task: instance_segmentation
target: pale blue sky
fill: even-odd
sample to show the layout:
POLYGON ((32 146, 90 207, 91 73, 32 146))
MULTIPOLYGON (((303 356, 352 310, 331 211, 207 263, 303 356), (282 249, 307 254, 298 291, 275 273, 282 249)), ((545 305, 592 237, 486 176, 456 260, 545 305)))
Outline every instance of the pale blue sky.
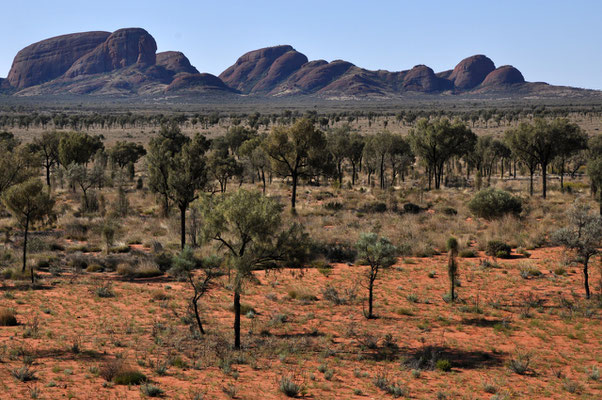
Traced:
POLYGON ((160 51, 181 50, 201 72, 220 73, 245 52, 270 45, 289 44, 312 59, 344 59, 367 69, 405 70, 417 64, 426 64, 437 72, 451 68, 463 58, 475 54, 487 54, 497 65, 511 64, 521 70, 528 81, 544 81, 555 84, 602 89, 602 1, 515 0, 501 1, 486 0, 424 1, 333 1, 323 0, 285 1, 250 0, 210 1, 152 0, 141 1, 45 0, 13 1, 4 0, 1 5, 0 42, 0 77, 6 77, 14 56, 18 50, 36 41, 66 33, 94 30, 112 31, 124 27, 143 27, 155 37, 160 51))

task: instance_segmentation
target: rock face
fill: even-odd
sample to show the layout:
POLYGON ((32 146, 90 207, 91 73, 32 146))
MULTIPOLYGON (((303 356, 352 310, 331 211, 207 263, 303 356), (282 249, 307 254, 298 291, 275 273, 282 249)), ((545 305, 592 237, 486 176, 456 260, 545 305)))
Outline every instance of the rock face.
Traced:
POLYGON ((424 65, 419 65, 414 67, 404 75, 402 84, 405 89, 411 91, 432 93, 443 90, 450 86, 446 80, 437 77, 432 69, 424 65))
MULTIPOLYGON (((170 51, 158 53, 155 39, 142 28, 127 28, 112 32, 85 32, 56 37, 33 44, 21 50, 15 58, 7 79, 0 79, 0 92, 4 95, 32 96, 65 94, 118 96, 153 95, 201 95, 219 93, 261 96, 309 96, 339 99, 370 97, 379 98, 393 98, 406 95, 435 94, 446 92, 450 94, 484 94, 499 93, 523 95, 542 91, 551 94, 561 89, 550 85, 527 83, 518 69, 511 66, 496 68, 492 60, 482 54, 463 59, 454 69, 436 73, 426 65, 419 65, 404 71, 366 70, 342 59, 329 62, 322 60, 309 61, 307 57, 287 44, 247 52, 217 77, 210 74, 201 74, 182 52, 170 51)), ((564 97, 572 88, 562 88, 564 97)))
POLYGON ((240 57, 234 64, 219 75, 220 79, 229 86, 244 93, 250 93, 256 91, 265 91, 274 87, 278 83, 287 77, 308 61, 306 56, 295 51, 292 46, 287 45, 264 48, 249 52, 240 57))
POLYGON ((103 44, 97 47, 92 51, 80 58, 73 64, 65 74, 66 78, 71 78, 81 75, 86 75, 109 72, 135 64, 151 66, 156 63, 156 54, 157 47, 154 38, 143 29, 139 28, 127 28, 116 31, 109 36, 103 44))
POLYGON ((487 75, 495 69, 495 66, 492 60, 483 55, 475 55, 462 60, 453 70, 448 79, 453 82, 456 89, 463 90, 469 90, 479 85, 485 79, 487 75))
POLYGON ((287 85, 297 88, 301 91, 307 93, 311 93, 323 88, 330 84, 347 72, 351 68, 355 66, 348 62, 341 60, 336 60, 330 63, 323 60, 319 60, 307 64, 290 78, 287 85))
POLYGON ((230 92, 236 92, 230 88, 220 79, 212 74, 204 73, 197 73, 195 74, 182 74, 171 82, 165 90, 167 92, 200 92, 212 90, 218 90, 230 92))
POLYGON ((194 67, 193 67, 188 59, 183 53, 175 51, 165 51, 167 52, 156 53, 156 64, 160 66, 173 73, 174 75, 182 73, 193 74, 199 74, 199 71, 194 67))
POLYGON ((500 67, 488 74, 484 81, 483 80, 482 86, 504 86, 523 83, 525 82, 524 78, 521 72, 517 69, 509 65, 500 67))
POLYGON ((10 85, 18 89, 40 84, 56 78, 64 74, 74 62, 100 45, 109 37, 110 32, 86 32, 65 35, 52 38, 30 45, 18 52, 14 60, 7 79, 10 85))

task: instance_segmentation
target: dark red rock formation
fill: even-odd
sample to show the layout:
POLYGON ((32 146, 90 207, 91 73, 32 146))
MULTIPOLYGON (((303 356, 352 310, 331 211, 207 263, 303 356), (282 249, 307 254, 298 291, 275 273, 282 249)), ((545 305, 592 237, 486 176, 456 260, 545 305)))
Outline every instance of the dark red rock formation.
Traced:
POLYGON ((525 82, 524 78, 521 72, 517 69, 509 65, 500 67, 488 74, 484 81, 483 80, 482 86, 503 86, 525 82))
POLYGON ((487 75, 495 69, 495 66, 492 60, 483 55, 474 55, 463 60, 458 64, 456 66, 448 79, 452 81, 457 90, 469 90, 481 84, 487 75))
POLYGON ((156 64, 175 74, 183 73, 194 74, 199 74, 199 72, 196 68, 191 65, 189 60, 183 53, 175 51, 165 51, 167 52, 156 53, 156 64))
POLYGON ((292 46, 286 45, 264 48, 249 52, 240 57, 234 64, 219 75, 220 79, 229 86, 244 93, 249 93, 254 91, 257 85, 257 91, 265 91, 270 89, 287 77, 300 67, 307 62, 307 58, 303 55, 295 51, 292 46))
POLYGON ((65 35, 52 38, 35 43, 26 47, 17 53, 7 79, 11 86, 18 88, 23 88, 40 84, 56 78, 62 75, 71 67, 74 62, 100 45, 109 37, 110 32, 85 32, 65 35))
POLYGON ((287 86, 294 87, 303 92, 307 93, 311 93, 320 89, 328 85, 340 77, 355 65, 342 60, 336 60, 329 63, 323 60, 318 60, 306 64, 298 71, 287 80, 287 86))
POLYGON ((279 83, 283 81, 309 61, 306 56, 294 50, 292 50, 285 53, 274 61, 267 72, 264 78, 263 78, 252 88, 252 93, 268 92, 276 87, 279 83))
POLYGON ((432 69, 424 65, 418 65, 414 67, 404 75, 402 84, 404 89, 409 91, 426 92, 435 92, 448 89, 450 85, 446 80, 437 77, 432 69))
POLYGON ((198 74, 183 74, 176 78, 166 89, 167 92, 182 91, 197 91, 214 90, 233 91, 233 89, 229 88, 221 79, 211 74, 206 73, 198 74))
MULTIPOLYGON (((89 32, 60 36, 30 45, 17 54, 7 79, 0 79, 0 90, 3 95, 23 95, 86 94, 120 96, 176 94, 180 92, 186 95, 209 92, 237 93, 273 96, 311 95, 331 98, 398 97, 408 93, 439 93, 451 89, 455 95, 468 92, 474 94, 504 92, 523 94, 545 91, 549 94, 560 89, 547 85, 526 83, 520 71, 510 65, 496 69, 492 61, 484 55, 476 55, 462 60, 454 69, 435 73, 428 66, 418 65, 410 70, 395 72, 381 70, 373 71, 360 68, 347 61, 339 60, 328 62, 323 60, 309 61, 306 56, 287 45, 264 48, 246 53, 218 77, 210 74, 200 74, 182 52, 172 51, 156 54, 156 43, 152 36, 141 28, 128 28, 113 32, 89 32)), ((574 89, 563 88, 565 94, 574 89)))
POLYGON ((82 57, 73 64, 65 74, 65 77, 72 78, 81 75, 86 75, 109 72, 135 64, 146 65, 154 65, 156 62, 156 51, 157 47, 154 38, 143 29, 139 28, 127 28, 116 31, 109 36, 104 43, 97 47, 92 51, 82 57))

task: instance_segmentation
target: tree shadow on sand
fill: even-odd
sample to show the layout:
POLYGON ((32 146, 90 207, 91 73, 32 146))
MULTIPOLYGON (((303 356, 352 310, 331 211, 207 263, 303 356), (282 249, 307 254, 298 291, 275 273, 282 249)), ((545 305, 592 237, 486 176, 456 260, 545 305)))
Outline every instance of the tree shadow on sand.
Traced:
POLYGON ((417 349, 414 349, 402 352, 405 357, 403 364, 410 368, 421 370, 432 370, 437 368, 437 362, 441 360, 448 360, 451 364, 452 368, 465 369, 472 369, 489 368, 503 365, 505 354, 498 352, 490 352, 478 350, 467 350, 442 346, 425 345, 417 349))

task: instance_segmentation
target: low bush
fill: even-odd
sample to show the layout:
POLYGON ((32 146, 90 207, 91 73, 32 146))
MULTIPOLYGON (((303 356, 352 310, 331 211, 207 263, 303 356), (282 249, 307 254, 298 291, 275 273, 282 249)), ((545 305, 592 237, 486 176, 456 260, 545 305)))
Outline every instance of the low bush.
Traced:
POLYGON ((459 252, 459 256, 462 258, 473 258, 477 256, 476 252, 472 249, 464 249, 459 252))
POLYGON ((383 213, 387 211, 387 207, 386 203, 382 202, 373 202, 371 203, 367 203, 361 206, 362 207, 358 210, 361 212, 366 213, 383 213))
POLYGON ((518 353, 515 357, 510 360, 508 364, 508 368, 513 372, 520 375, 524 375, 528 373, 531 369, 530 368, 531 358, 530 354, 526 353, 518 353))
POLYGON ((35 371, 31 370, 29 366, 27 365, 23 365, 22 367, 13 369, 10 370, 11 375, 16 379, 21 382, 26 382, 36 380, 35 371))
POLYGON ((154 385, 149 383, 144 383, 146 384, 141 385, 140 389, 142 393, 146 396, 151 397, 161 397, 164 393, 164 391, 160 388, 154 385))
POLYGON ((408 395, 407 394, 407 390, 401 386, 397 382, 393 382, 388 378, 386 374, 382 373, 378 373, 375 377, 373 381, 374 385, 378 388, 396 398, 408 395))
POLYGON ((500 258, 509 258, 511 253, 511 247, 505 243, 501 241, 497 240, 492 240, 487 242, 485 253, 490 256, 500 258))
POLYGON ((117 373, 117 374, 113 379, 113 383, 120 385, 138 385, 146 381, 146 376, 142 373, 132 368, 125 368, 117 373))
POLYGON ((288 397, 296 397, 303 392, 303 388, 302 384, 298 383, 296 378, 291 375, 282 376, 279 382, 279 390, 288 397))
POLYGON ((126 365, 123 359, 116 359, 105 362, 99 369, 99 375, 108 382, 112 382, 121 385, 137 385, 147 380, 146 379, 145 375, 129 366, 126 365))
POLYGON ((436 361, 435 366, 436 369, 444 372, 448 372, 451 371, 452 367, 452 365, 450 361, 446 359, 440 359, 436 361))
POLYGON ((521 213, 522 209, 522 202, 520 198, 514 196, 506 191, 493 188, 489 188, 480 191, 472 198, 468 204, 468 206, 471 212, 478 217, 489 219, 494 219, 499 218, 507 214, 512 214, 517 215, 521 213))
POLYGON ((343 204, 335 201, 336 202, 331 202, 325 203, 323 207, 327 210, 334 211, 339 211, 343 209, 343 204))
POLYGON ((1 309, 0 310, 0 326, 16 326, 18 323, 16 318, 16 314, 14 309, 10 308, 3 308, 1 309))
POLYGON ((413 203, 407 203, 403 205, 403 209, 404 213, 413 214, 417 214, 423 211, 423 209, 419 206, 413 203))

